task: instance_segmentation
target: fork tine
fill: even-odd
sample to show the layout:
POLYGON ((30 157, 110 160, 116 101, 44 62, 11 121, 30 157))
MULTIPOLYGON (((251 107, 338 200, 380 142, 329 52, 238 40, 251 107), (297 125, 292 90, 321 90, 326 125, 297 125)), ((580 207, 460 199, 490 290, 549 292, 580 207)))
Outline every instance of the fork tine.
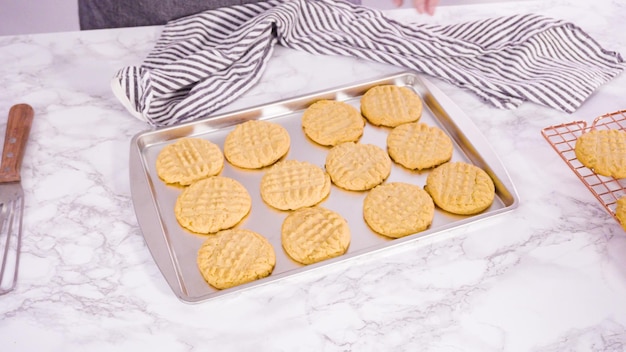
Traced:
POLYGON ((0 205, 0 236, 6 234, 5 245, 4 243, 3 249, 2 264, 0 270, 0 288, 3 287, 2 283, 3 281, 5 268, 11 241, 10 233, 8 231, 4 231, 5 225, 5 221, 9 212, 7 202, 0 205))
POLYGON ((23 197, 19 197, 4 204, 0 213, 0 233, 7 235, 4 248, 2 262, 0 269, 0 296, 13 290, 16 286, 19 268, 19 264, 22 238, 22 227, 21 220, 24 203, 23 197), (13 269, 12 278, 9 271, 5 276, 5 270, 10 269, 9 264, 13 264, 13 269), (14 249, 11 249, 12 241, 16 241, 14 249), (15 257, 13 261, 8 261, 9 256, 15 257), (17 221, 17 230, 16 232, 14 226, 17 221))

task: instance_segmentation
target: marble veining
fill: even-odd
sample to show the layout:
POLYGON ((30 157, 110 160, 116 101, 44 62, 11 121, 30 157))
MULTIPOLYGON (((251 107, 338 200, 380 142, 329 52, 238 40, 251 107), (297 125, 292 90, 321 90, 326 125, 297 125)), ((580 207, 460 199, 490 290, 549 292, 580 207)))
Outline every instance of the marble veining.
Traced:
MULTIPOLYGON (((26 195, 23 253, 17 290, 0 298, 0 351, 202 351, 517 351, 626 351, 626 234, 540 135, 541 128, 578 119, 588 121, 602 114, 626 108, 624 74, 598 89, 579 110, 571 115, 528 103, 515 110, 499 110, 485 105, 472 94, 433 78, 433 82, 463 108, 489 141, 509 173, 521 197, 520 208, 501 216, 301 275, 198 304, 183 304, 173 295, 151 257, 135 219, 128 176, 130 138, 150 126, 130 116, 112 94, 108 82, 119 67, 140 63, 159 36, 159 27, 137 28, 0 37, 0 83, 4 86, 0 107, 6 114, 13 103, 26 102, 35 108, 35 118, 23 166, 23 183, 26 195)), ((571 21, 585 30, 606 48, 626 55, 626 5, 621 0, 545 0, 440 7, 434 17, 419 16, 411 9, 387 10, 388 15, 403 22, 451 23, 525 12, 531 12, 571 21)), ((396 72, 404 69, 342 57, 319 57, 278 47, 259 83, 222 113, 396 72)))

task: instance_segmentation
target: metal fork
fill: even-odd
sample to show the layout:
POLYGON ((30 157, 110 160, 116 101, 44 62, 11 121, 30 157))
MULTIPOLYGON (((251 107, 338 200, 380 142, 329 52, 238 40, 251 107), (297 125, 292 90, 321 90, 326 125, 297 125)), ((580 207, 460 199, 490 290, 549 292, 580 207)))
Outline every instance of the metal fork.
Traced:
POLYGON ((2 257, 0 271, 0 295, 8 293, 16 287, 18 274, 22 239, 22 219, 24 204, 24 196, 20 172, 23 157, 34 114, 32 107, 26 104, 18 104, 11 107, 9 112, 4 144, 0 166, 0 240, 2 252, 2 257))
POLYGON ((22 239, 22 225, 21 221, 24 203, 23 190, 19 184, 15 184, 12 191, 7 188, 0 189, 0 198, 4 200, 0 205, 0 238, 6 237, 4 240, 4 245, 2 261, 0 271, 0 295, 6 294, 14 289, 16 285, 18 273, 22 239), (11 277, 11 271, 14 271, 11 277))

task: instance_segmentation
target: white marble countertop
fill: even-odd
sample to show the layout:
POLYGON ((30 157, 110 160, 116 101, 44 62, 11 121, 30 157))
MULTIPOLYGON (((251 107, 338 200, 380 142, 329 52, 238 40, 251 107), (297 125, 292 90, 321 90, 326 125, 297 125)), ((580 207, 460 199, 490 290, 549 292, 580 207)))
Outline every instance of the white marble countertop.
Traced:
MULTIPOLYGON (((22 172, 26 198, 21 269, 17 289, 0 298, 0 351, 197 351, 201 350, 236 351, 626 351, 626 234, 541 136, 541 128, 574 120, 590 121, 597 116, 626 108, 626 78, 623 74, 601 88, 575 113, 570 115, 532 104, 510 111, 488 107, 471 94, 437 80, 432 81, 462 107, 492 144, 510 174, 522 200, 516 210, 495 218, 321 270, 197 304, 182 303, 172 293, 151 257, 138 226, 131 201, 128 170, 130 138, 150 126, 130 116, 112 94, 108 81, 120 67, 140 63, 157 39, 160 27, 0 37, 0 109, 5 115, 13 104, 23 102, 33 105, 35 116, 22 172)), ((419 16, 411 9, 389 11, 389 15, 403 21, 424 21, 444 24, 530 11, 575 22, 608 49, 626 54, 626 6, 621 0, 569 1, 550 0, 440 7, 434 17, 419 16)), ((223 111, 238 109, 395 72, 401 68, 336 57, 319 57, 278 47, 258 85, 223 111)))

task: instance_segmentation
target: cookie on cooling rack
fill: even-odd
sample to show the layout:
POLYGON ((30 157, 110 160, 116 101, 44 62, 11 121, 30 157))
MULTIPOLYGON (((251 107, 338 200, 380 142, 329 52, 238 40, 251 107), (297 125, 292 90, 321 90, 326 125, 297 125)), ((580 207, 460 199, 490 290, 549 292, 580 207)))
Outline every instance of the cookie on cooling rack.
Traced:
POLYGON ((463 162, 449 162, 436 167, 427 177, 426 184, 424 188, 430 195, 436 205, 442 209, 451 213, 463 215, 469 215, 478 213, 486 209, 493 203, 495 196, 495 187, 493 181, 485 171, 474 165, 463 162))
POLYGON ((346 142, 338 145, 330 149, 327 155, 325 163, 326 170, 330 176, 333 183, 339 187, 347 190, 358 191, 368 190, 376 186, 381 183, 390 175, 392 162, 387 152, 381 148, 375 145, 350 142, 346 142))
POLYGON ((617 201, 616 205, 615 214, 621 225, 626 232, 626 196, 621 196, 617 201))
POLYGON ((370 191, 365 198, 363 204, 363 216, 365 221, 372 230, 382 235, 393 238, 397 238, 402 237, 422 231, 429 227, 434 217, 434 204, 430 195, 419 186, 401 182, 395 182, 377 186, 370 191))
POLYGON ((277 209, 284 210, 293 210, 318 204, 329 195, 331 183, 329 175, 321 168, 308 162, 293 160, 284 160, 273 165, 262 177, 260 187, 261 198, 269 205, 277 209))
POLYGON ((364 117, 372 124, 378 126, 383 126, 394 127, 405 123, 418 121, 421 117, 423 106, 421 99, 415 92, 406 87, 391 85, 380 85, 369 89, 361 98, 361 111, 364 117))
POLYGON ((251 198, 245 187, 237 181, 231 178, 219 176, 213 176, 195 182, 189 186, 179 195, 175 204, 175 216, 180 225, 193 232, 202 234, 215 233, 221 230, 228 229, 239 223, 249 212, 251 208, 251 198))
POLYGON ((166 145, 158 154, 156 162, 156 170, 159 177, 165 182, 169 184, 179 184, 185 186, 190 184, 197 180, 216 175, 222 170, 224 162, 224 157, 222 152, 217 145, 207 140, 199 138, 182 138, 171 144, 166 145))
POLYGON ((290 146, 290 137, 288 131, 279 124, 267 121, 257 120, 250 120, 236 126, 227 136, 224 143, 224 154, 227 160, 232 164, 238 167, 249 169, 258 169, 273 164, 288 153, 290 146))
POLYGON ((347 251, 350 243, 350 229, 345 219, 338 213, 322 207, 317 206, 315 207, 301 208, 289 214, 284 221, 281 228, 281 243, 286 253, 295 261, 306 265, 315 263, 342 255, 347 251))
POLYGON ((450 160, 453 153, 453 146, 452 141, 448 135, 440 128, 422 123, 415 122, 400 125, 392 129, 389 133, 387 139, 387 149, 390 156, 395 162, 409 169, 418 170, 426 169, 434 167, 450 160))
POLYGON ((304 133, 312 140, 320 145, 329 146, 333 146, 345 142, 357 142, 364 132, 365 121, 358 109, 345 102, 329 100, 321 100, 312 104, 304 111, 301 122, 304 133))
POLYGON ((626 131, 610 129, 604 130, 592 130, 583 134, 576 140, 575 149, 575 154, 578 160, 586 167, 592 170, 597 174, 616 178, 626 178, 626 131))
POLYGON ((244 229, 223 230, 214 235, 210 235, 201 246, 197 255, 197 265, 206 282, 217 289, 225 289, 266 277, 271 274, 275 266, 276 260, 274 249, 267 239, 258 233, 244 229))

